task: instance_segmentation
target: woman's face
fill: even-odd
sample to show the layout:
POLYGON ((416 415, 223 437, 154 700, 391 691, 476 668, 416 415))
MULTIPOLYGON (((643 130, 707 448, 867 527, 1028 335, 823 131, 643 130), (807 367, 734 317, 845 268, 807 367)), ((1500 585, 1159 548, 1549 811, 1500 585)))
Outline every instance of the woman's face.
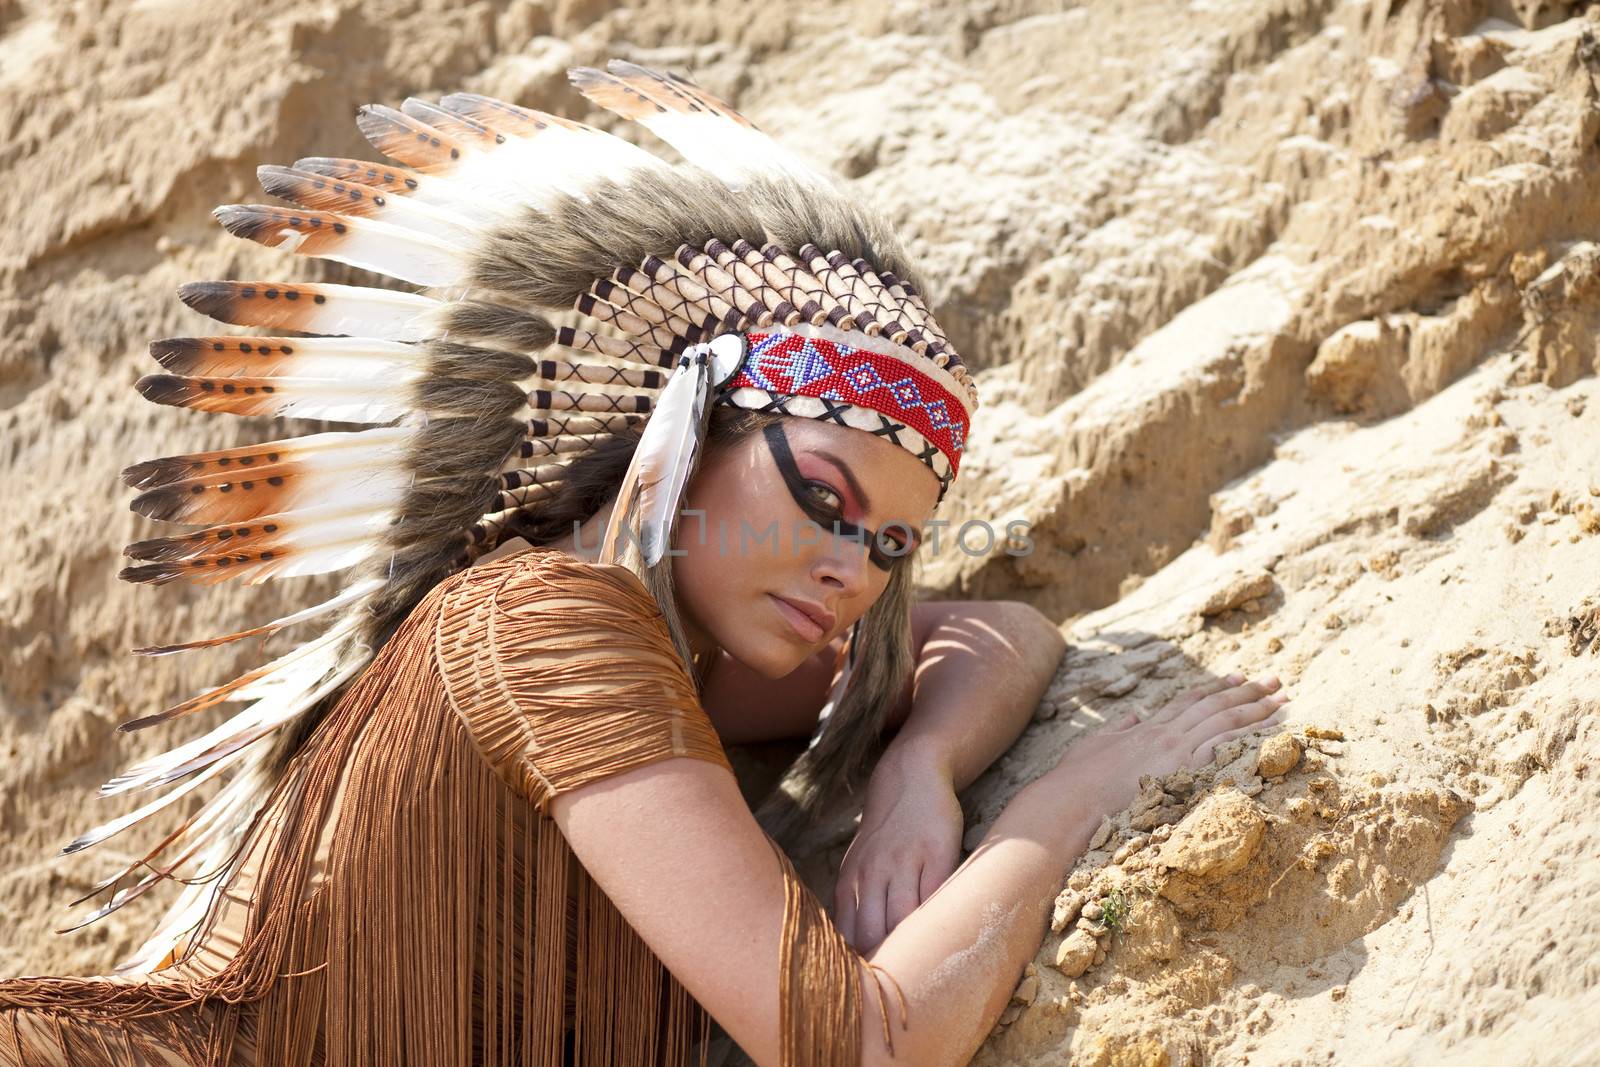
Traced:
POLYGON ((938 478, 905 448, 865 431, 806 418, 787 417, 766 432, 757 432, 705 459, 688 488, 676 528, 674 578, 679 608, 692 642, 699 648, 712 642, 766 678, 782 678, 856 622, 885 590, 890 576, 868 554, 876 532, 889 552, 876 554, 881 563, 908 554, 891 543, 914 546, 938 501, 938 478), (835 536, 834 518, 863 529, 835 536))

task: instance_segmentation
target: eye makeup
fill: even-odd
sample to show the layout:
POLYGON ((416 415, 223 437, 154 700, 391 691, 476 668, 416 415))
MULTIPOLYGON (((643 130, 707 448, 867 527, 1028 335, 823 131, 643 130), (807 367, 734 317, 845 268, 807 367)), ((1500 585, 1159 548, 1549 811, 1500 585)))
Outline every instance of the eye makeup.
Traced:
MULTIPOLYGON (((870 561, 881 570, 889 571, 896 559, 904 557, 911 549, 907 542, 881 531, 870 531, 859 525, 843 519, 837 511, 819 502, 810 487, 814 483, 800 472, 785 434, 779 424, 769 424, 763 428, 763 436, 785 483, 796 503, 809 518, 838 537, 865 541, 870 561), (898 546, 893 554, 883 550, 880 540, 898 546)), ((842 469, 840 473, 851 483, 851 488, 860 496, 859 486, 842 469)))

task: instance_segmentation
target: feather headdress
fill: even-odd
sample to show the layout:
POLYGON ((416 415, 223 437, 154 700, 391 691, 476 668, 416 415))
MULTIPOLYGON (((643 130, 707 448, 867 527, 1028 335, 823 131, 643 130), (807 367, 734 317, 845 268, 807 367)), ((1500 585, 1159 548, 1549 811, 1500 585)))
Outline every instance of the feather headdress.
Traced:
POLYGON ((607 71, 576 69, 570 77, 588 99, 655 132, 688 160, 676 165, 590 126, 469 93, 360 109, 357 125, 389 164, 319 157, 258 170, 263 188, 287 206, 227 205, 214 214, 237 237, 378 272, 426 292, 301 282, 221 281, 185 285, 179 297, 205 316, 259 332, 156 340, 150 350, 165 372, 140 379, 138 390, 152 402, 230 414, 296 416, 368 427, 146 461, 124 471, 139 514, 196 528, 128 546, 128 581, 211 583, 352 570, 351 583, 326 603, 231 634, 138 650, 163 655, 267 634, 317 617, 334 619, 321 635, 232 681, 122 727, 140 729, 230 702, 246 706, 219 726, 114 777, 102 794, 167 790, 135 811, 84 834, 67 847, 74 852, 128 829, 204 783, 223 778, 220 790, 149 853, 92 891, 111 895, 84 923, 124 906, 167 877, 187 884, 158 931, 121 969, 155 971, 184 954, 273 787, 269 737, 294 724, 348 683, 427 589, 497 545, 516 522, 562 491, 565 466, 610 436, 644 427, 606 537, 608 557, 630 529, 653 564, 665 549, 712 403, 830 420, 883 436, 919 456, 946 488, 955 475, 978 397, 962 363, 933 319, 887 226, 831 180, 792 155, 724 103, 684 79, 613 60, 607 71))

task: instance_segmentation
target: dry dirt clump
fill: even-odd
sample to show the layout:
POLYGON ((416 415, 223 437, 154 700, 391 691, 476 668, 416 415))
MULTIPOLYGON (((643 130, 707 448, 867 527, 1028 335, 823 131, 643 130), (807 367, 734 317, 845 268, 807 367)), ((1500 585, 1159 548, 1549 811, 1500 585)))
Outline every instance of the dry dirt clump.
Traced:
MULTIPOLYGON (((1600 539, 1600 8, 1557 0, 1153 0, 1143 4, 1004 0, 766 4, 757 20, 696 0, 566 0, 6 3, 0 6, 0 496, 0 974, 100 971, 133 948, 150 915, 133 907, 74 937, 55 937, 62 910, 135 845, 63 860, 59 845, 121 809, 91 801, 95 786, 174 736, 113 729, 260 660, 257 647, 137 661, 128 648, 242 628, 326 596, 321 579, 244 589, 134 588, 116 582, 120 547, 153 531, 127 511, 116 473, 136 459, 318 430, 192 416, 137 399, 148 339, 202 328, 173 296, 179 283, 210 278, 364 279, 229 239, 207 215, 214 204, 260 200, 253 167, 313 155, 371 157, 351 120, 356 105, 465 88, 608 126, 565 82, 565 69, 617 56, 688 72, 885 209, 932 281, 935 310, 975 369, 983 406, 943 519, 1029 522, 1030 554, 926 553, 920 577, 928 595, 1025 599, 1061 622, 1072 646, 1029 731, 964 796, 972 845, 1011 797, 1087 730, 1231 670, 1280 675, 1295 699, 1284 736, 1231 741, 1212 766, 1145 782, 1135 805, 1107 820, 1069 872, 1028 965, 978 1064, 1590 1064, 1600 1039, 1600 539)), ((821 897, 852 827, 845 817, 803 862, 821 897)))

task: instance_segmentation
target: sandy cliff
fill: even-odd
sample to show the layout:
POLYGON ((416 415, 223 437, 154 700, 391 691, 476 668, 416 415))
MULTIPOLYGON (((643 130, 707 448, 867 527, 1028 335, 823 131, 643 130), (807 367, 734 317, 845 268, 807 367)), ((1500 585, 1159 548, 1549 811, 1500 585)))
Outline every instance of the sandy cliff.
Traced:
POLYGON ((253 167, 309 154, 371 155, 350 119, 357 104, 467 88, 602 122, 565 83, 565 68, 617 55, 688 71, 798 149, 849 178, 887 210, 935 280, 937 313, 979 373, 984 405, 946 518, 1030 521, 1032 555, 932 555, 923 576, 931 594, 1027 599, 1063 622, 1073 646, 1032 728, 967 795, 974 842, 1010 796, 1095 724, 1229 670, 1282 674, 1296 698, 1286 741, 1232 745, 1212 769, 1147 783, 1137 805, 1109 823, 1063 887, 1056 921, 978 1064, 1589 1063, 1600 1029, 1600 387, 1600 12, 1540 0, 1243 0, 763 5, 755 20, 713 4, 359 2, 0 1, 0 723, 0 973, 95 972, 131 949, 150 915, 124 913, 70 938, 50 934, 110 857, 58 859, 59 844, 101 817, 93 787, 169 737, 115 735, 114 726, 253 663, 254 651, 138 661, 126 649, 272 617, 326 589, 292 581, 249 590, 137 589, 115 581, 121 545, 149 533, 116 475, 134 459, 268 436, 270 428, 147 405, 133 391, 151 337, 191 332, 198 320, 173 297, 184 280, 247 276, 344 277, 226 237, 207 214, 215 203, 259 200, 253 167))

